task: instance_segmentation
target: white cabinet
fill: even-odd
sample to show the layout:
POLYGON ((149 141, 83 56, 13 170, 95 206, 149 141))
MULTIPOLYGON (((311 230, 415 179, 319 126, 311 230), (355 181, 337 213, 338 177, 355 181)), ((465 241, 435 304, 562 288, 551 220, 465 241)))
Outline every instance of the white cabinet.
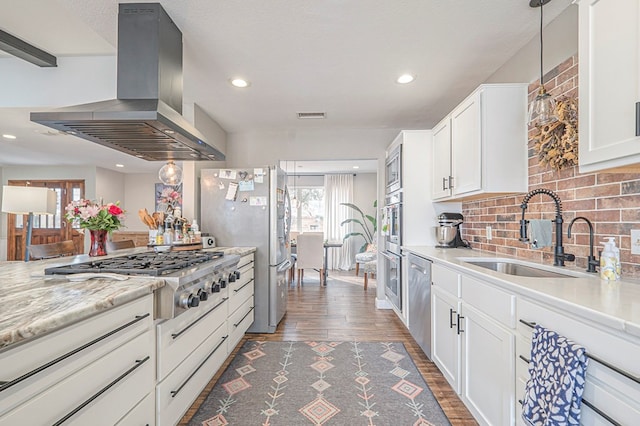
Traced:
POLYGON ((238 280, 229 283, 229 309, 228 332, 229 336, 228 345, 228 352, 231 353, 254 321, 254 254, 249 254, 241 258, 238 264, 238 270, 241 276, 238 280))
POLYGON ((462 102, 442 121, 434 129, 434 136, 432 166, 433 177, 432 188, 434 199, 443 201, 472 199, 476 197, 497 194, 527 192, 527 139, 526 116, 527 84, 489 84, 481 86, 462 102))
POLYGON ((514 362, 515 348, 515 336, 512 330, 515 324, 515 296, 496 288, 491 285, 434 263, 432 277, 433 281, 432 316, 433 328, 432 345, 433 361, 479 423, 485 425, 512 425, 515 414, 515 366, 514 362))
POLYGON ((137 418, 145 418, 145 423, 154 424, 153 406, 139 405, 153 390, 155 375, 155 363, 154 338, 152 326, 153 298, 149 295, 76 324, 6 351, 0 354, 0 369, 4 377, 14 379, 11 386, 0 391, 0 425, 33 424, 53 424, 61 420, 66 424, 114 425, 135 409, 137 418))
POLYGON ((579 76, 579 163, 581 172, 588 172, 631 165, 640 163, 640 132, 637 106, 640 101, 640 3, 636 0, 579 0, 579 76))

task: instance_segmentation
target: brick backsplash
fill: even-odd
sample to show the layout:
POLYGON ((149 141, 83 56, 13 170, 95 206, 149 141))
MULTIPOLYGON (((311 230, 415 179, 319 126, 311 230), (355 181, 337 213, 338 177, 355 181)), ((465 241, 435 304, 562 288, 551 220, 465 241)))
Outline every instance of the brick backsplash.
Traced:
MULTIPOLYGON (((589 234, 587 224, 583 221, 576 222, 572 228, 572 239, 567 238, 567 228, 572 219, 579 216, 587 217, 593 224, 595 233, 595 254, 597 258, 604 237, 613 236, 620 248, 623 277, 640 278, 640 255, 631 255, 630 229, 640 229, 640 173, 579 173, 578 166, 557 171, 539 165, 533 150, 533 135, 535 130, 530 129, 528 170, 529 174, 529 189, 546 188, 555 191, 562 201, 564 225, 563 243, 566 253, 575 254, 577 267, 585 268, 589 251, 589 234)), ((463 215, 462 236, 471 243, 471 247, 501 254, 506 254, 553 264, 553 247, 535 250, 519 240, 519 222, 522 212, 520 205, 525 194, 514 195, 470 201, 462 204, 463 215), (492 226, 492 240, 486 241, 486 226, 492 226)), ((578 57, 574 56, 558 65, 545 76, 545 87, 555 98, 565 96, 578 98, 578 57)), ((537 195, 529 201, 526 219, 553 219, 555 215, 555 204, 549 196, 537 195)), ((534 98, 539 87, 537 80, 529 86, 529 101, 534 98)))

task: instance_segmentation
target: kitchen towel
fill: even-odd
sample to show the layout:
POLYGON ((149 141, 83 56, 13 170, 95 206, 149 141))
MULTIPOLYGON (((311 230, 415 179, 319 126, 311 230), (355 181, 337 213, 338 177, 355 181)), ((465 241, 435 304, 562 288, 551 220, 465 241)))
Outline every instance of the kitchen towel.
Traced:
POLYGON ((552 222, 549 220, 543 220, 536 219, 532 220, 529 220, 529 226, 530 234, 531 248, 536 249, 546 247, 550 247, 552 244, 552 222))
POLYGON ((586 370, 588 363, 585 348, 556 333, 536 324, 532 339, 531 359, 529 365, 529 372, 530 378, 526 384, 523 405, 522 417, 528 425, 536 426, 557 425, 579 425, 580 417, 580 409, 585 382, 586 370))

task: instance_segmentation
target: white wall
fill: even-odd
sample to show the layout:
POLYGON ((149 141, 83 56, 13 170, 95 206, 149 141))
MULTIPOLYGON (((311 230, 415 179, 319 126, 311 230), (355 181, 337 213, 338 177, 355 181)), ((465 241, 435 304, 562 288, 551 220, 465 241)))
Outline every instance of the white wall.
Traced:
POLYGON ((120 201, 120 206, 125 209, 127 208, 125 201, 125 174, 98 167, 96 170, 96 200, 103 200, 104 203, 108 203, 120 201))
POLYGON ((126 226, 125 231, 147 231, 148 227, 144 225, 138 217, 137 210, 145 208, 151 213, 155 210, 155 184, 160 182, 156 173, 152 174, 125 174, 124 183, 126 189, 124 197, 124 203, 127 207, 127 213, 126 226))
MULTIPOLYGON (((544 74, 578 51, 578 5, 571 5, 543 29, 544 51, 544 74)), ((486 80, 486 83, 529 82, 539 79, 540 64, 539 32, 534 38, 486 80)))
MULTIPOLYGON (((370 215, 376 218, 377 210, 373 206, 374 201, 377 200, 377 174, 373 173, 359 173, 354 178, 354 200, 353 204, 357 206, 363 211, 365 215, 370 215)), ((364 242, 361 237, 354 240, 355 254, 364 242)), ((367 225, 369 225, 369 229, 373 230, 370 222, 366 220, 367 225)), ((378 205, 384 204, 384 200, 379 200, 378 205)), ((356 216, 356 218, 361 219, 356 216)))

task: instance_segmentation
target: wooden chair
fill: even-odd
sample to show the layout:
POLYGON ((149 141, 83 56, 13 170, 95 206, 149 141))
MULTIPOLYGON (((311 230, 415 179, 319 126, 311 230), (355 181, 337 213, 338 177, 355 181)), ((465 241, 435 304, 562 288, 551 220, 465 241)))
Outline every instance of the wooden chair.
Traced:
POLYGON ((60 242, 52 243, 48 244, 32 245, 29 248, 30 259, 38 260, 68 256, 72 256, 77 254, 75 245, 72 240, 68 240, 60 242))
POLYGON ((133 240, 123 240, 119 241, 107 241, 106 246, 107 252, 108 254, 118 250, 133 248, 135 247, 135 244, 133 240))
POLYGON ((300 286, 303 281, 304 273, 304 269, 315 269, 319 271, 320 275, 320 284, 326 284, 323 282, 324 272, 324 237, 322 233, 303 233, 297 236, 297 257, 296 264, 298 272, 298 286, 300 286))

